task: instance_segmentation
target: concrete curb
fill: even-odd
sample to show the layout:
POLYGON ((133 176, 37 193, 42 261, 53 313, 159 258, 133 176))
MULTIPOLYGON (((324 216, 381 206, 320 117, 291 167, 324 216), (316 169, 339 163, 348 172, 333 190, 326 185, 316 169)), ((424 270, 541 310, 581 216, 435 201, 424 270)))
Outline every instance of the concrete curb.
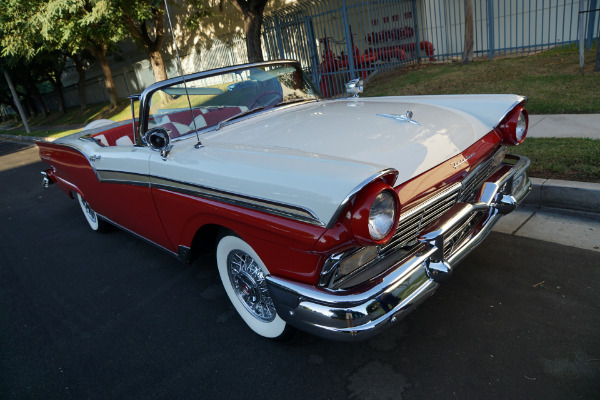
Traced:
POLYGON ((596 183, 567 181, 551 179, 531 178, 532 184, 532 189, 523 204, 529 205, 540 208, 544 207, 596 213, 600 213, 600 184, 596 183))

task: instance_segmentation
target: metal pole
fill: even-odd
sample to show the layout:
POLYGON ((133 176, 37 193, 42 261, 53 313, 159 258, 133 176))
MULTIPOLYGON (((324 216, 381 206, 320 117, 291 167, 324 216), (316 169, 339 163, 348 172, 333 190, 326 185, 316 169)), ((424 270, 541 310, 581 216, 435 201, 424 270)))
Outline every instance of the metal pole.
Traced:
POLYGON ((344 29, 346 40, 346 44, 348 55, 348 66, 350 73, 351 80, 357 77, 355 72, 354 59, 353 39, 350 30, 349 21, 347 13, 346 1, 342 0, 342 15, 343 19, 344 29))
POLYGON ((591 11, 597 9, 597 0, 590 0, 588 14, 588 32, 587 39, 586 50, 590 50, 592 45, 593 39, 595 33, 594 28, 594 20, 595 22, 594 14, 595 13, 591 11))
POLYGON ((584 64, 584 0, 580 0, 579 3, 579 30, 578 28, 579 34, 579 60, 580 70, 583 74, 584 64))
POLYGON ((279 17, 276 15, 274 18, 274 24, 276 37, 276 41, 279 52, 279 57, 280 59, 284 59, 285 57, 284 53, 284 49, 280 26, 279 17))
POLYGON ((492 0, 488 0, 487 3, 488 28, 489 52, 489 59, 493 61, 494 51, 494 21, 493 2, 492 0))
POLYGON ((22 106, 15 89, 11 79, 6 70, 3 70, 3 72, 11 92, 15 103, 17 107, 27 133, 30 134, 31 132, 22 106))

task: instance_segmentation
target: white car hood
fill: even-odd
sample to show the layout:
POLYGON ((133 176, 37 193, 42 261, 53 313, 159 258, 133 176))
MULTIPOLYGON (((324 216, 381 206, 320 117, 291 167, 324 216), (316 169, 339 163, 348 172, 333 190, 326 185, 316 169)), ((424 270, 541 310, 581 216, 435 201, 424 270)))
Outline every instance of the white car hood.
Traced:
POLYGON ((492 130, 509 111, 525 98, 513 95, 462 95, 364 98, 325 101, 277 109, 242 120, 200 137, 204 147, 200 152, 182 144, 191 142, 186 139, 174 147, 167 162, 160 162, 150 168, 152 174, 229 192, 304 208, 325 224, 329 223, 342 203, 359 188, 382 170, 393 168, 399 173, 396 185, 415 177, 462 152, 492 130), (403 115, 412 110, 412 122, 397 120, 394 115, 403 115))

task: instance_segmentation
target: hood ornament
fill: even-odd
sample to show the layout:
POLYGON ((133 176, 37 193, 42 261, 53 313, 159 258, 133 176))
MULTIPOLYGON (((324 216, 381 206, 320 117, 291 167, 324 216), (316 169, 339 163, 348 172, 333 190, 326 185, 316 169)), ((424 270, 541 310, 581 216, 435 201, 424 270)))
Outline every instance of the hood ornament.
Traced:
POLYGON ((405 115, 395 114, 377 114, 375 115, 379 116, 396 120, 400 122, 407 122, 416 125, 420 126, 422 125, 418 122, 412 119, 413 115, 413 111, 408 110, 405 115))

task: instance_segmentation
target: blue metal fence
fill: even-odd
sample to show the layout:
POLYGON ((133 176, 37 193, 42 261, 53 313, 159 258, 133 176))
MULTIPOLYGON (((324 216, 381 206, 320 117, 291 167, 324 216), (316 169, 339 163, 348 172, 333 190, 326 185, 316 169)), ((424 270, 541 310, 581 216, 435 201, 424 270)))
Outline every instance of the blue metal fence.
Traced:
MULTIPOLYGON (((368 77, 372 72, 401 67, 405 64, 460 59, 463 52, 465 21, 464 0, 378 0, 374 1, 356 0, 302 0, 295 4, 265 15, 263 27, 263 42, 266 59, 291 58, 300 60, 306 70, 319 85, 324 95, 334 97, 342 94, 344 81, 359 76, 368 77)), ((583 23, 586 47, 590 48, 594 39, 598 37, 600 13, 597 0, 585 0, 581 10, 579 0, 474 0, 474 56, 493 58, 498 55, 534 52, 578 41, 579 15, 584 14, 583 23)))

